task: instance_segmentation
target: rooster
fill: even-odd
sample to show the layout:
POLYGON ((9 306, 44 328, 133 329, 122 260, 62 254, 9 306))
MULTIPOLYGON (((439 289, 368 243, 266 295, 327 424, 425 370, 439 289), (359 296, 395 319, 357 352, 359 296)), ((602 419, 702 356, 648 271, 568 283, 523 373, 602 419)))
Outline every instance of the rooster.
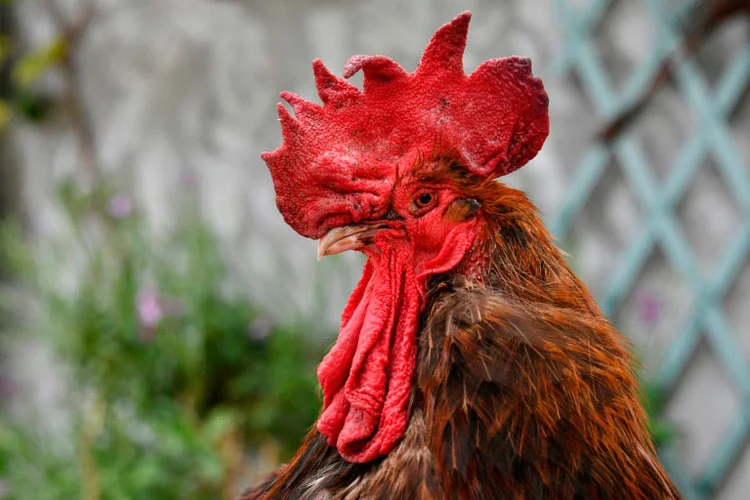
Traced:
POLYGON ((409 73, 385 56, 355 56, 345 65, 344 78, 363 71, 363 91, 330 73, 318 59, 312 64, 322 106, 282 92, 295 114, 278 104, 284 143, 276 151, 263 154, 275 186, 278 207, 286 222, 301 235, 318 240, 318 257, 354 250, 367 255, 363 273, 344 310, 338 339, 317 369, 324 400, 322 413, 293 459, 260 485, 245 492, 243 499, 481 499, 504 498, 561 499, 674 499, 680 496, 660 464, 649 434, 626 341, 605 318, 582 282, 572 273, 526 195, 494 180, 526 164, 541 148, 548 133, 548 99, 540 80, 532 75, 529 59, 514 57, 486 61, 467 77, 461 64, 471 14, 466 11, 435 32, 415 72, 409 73))

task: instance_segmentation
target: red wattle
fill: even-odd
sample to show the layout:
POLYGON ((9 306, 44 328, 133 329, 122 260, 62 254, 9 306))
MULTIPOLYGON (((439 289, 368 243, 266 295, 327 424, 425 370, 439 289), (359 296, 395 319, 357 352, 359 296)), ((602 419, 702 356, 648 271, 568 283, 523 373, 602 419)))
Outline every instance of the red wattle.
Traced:
POLYGON ((394 241, 384 245, 381 252, 368 258, 361 280, 354 291, 344 312, 339 338, 318 369, 318 377, 323 389, 325 409, 318 422, 318 430, 327 437, 330 445, 335 446, 343 457, 350 462, 363 463, 387 454, 403 436, 408 420, 408 408, 416 355, 416 333, 419 315, 422 309, 422 298, 409 259, 409 252, 397 249, 394 241))
POLYGON ((376 242, 380 252, 370 254, 363 270, 363 274, 344 311, 338 340, 320 364, 318 374, 324 397, 324 411, 317 424, 318 430, 328 438, 329 445, 336 447, 343 458, 353 463, 364 463, 388 454, 403 436, 408 422, 408 408, 416 357, 416 338, 420 315, 424 307, 424 284, 428 275, 448 271, 458 264, 475 239, 477 225, 473 223, 455 229, 449 233, 438 255, 421 265, 417 276, 411 265, 414 259, 406 239, 382 234, 376 242))

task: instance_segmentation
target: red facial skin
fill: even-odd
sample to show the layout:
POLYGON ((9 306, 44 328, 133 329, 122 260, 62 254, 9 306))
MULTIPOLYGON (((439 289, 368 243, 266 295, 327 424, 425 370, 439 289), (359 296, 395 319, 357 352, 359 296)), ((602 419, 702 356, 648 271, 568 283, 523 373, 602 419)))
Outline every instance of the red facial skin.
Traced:
MULTIPOLYGON (((391 217, 394 213, 401 219, 396 221, 384 219, 375 221, 374 224, 387 224, 393 229, 392 234, 397 234, 404 239, 412 256, 411 261, 416 274, 419 275, 426 271, 445 266, 446 261, 455 261, 459 256, 453 254, 452 248, 448 247, 457 238, 464 240, 473 240, 476 234, 476 225, 473 217, 469 217, 467 212, 474 211, 478 208, 478 202, 460 197, 453 187, 435 180, 426 183, 422 173, 431 172, 423 166, 419 166, 396 184, 392 192, 391 217), (466 218, 457 218, 462 214, 466 218)), ((426 167, 434 169, 434 164, 426 167)))

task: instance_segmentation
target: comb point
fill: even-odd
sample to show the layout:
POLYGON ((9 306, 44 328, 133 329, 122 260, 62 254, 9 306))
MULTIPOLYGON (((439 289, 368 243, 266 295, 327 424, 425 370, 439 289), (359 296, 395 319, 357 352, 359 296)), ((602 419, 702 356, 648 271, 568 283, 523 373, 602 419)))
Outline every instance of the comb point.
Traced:
POLYGON ((313 60, 313 71, 317 90, 320 97, 324 104, 336 98, 351 98, 360 93, 356 87, 345 80, 334 75, 324 64, 320 59, 313 60))
POLYGON ((417 72, 463 72, 463 55, 465 50, 471 15, 470 11, 464 11, 448 23, 444 25, 435 32, 422 55, 417 72))

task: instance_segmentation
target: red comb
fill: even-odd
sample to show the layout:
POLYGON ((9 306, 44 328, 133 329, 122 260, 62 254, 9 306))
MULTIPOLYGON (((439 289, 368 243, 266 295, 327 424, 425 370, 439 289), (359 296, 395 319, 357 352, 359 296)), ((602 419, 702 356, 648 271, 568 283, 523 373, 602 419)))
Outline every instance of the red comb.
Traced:
POLYGON ((464 12, 435 32, 416 70, 409 74, 399 64, 384 56, 354 56, 346 64, 343 77, 348 78, 361 69, 365 75, 363 91, 329 72, 319 59, 313 63, 316 85, 323 104, 318 105, 287 92, 280 94, 294 109, 294 118, 280 102, 278 108, 284 142, 276 151, 262 155, 270 170, 277 194, 277 204, 286 221, 302 235, 318 238, 332 227, 377 217, 387 212, 387 201, 398 166, 435 150, 436 145, 458 152, 469 169, 484 177, 498 177, 517 170, 537 154, 548 134, 547 96, 539 79, 532 76, 530 60, 518 57, 487 60, 468 76, 464 73, 462 60, 471 13, 464 12))

